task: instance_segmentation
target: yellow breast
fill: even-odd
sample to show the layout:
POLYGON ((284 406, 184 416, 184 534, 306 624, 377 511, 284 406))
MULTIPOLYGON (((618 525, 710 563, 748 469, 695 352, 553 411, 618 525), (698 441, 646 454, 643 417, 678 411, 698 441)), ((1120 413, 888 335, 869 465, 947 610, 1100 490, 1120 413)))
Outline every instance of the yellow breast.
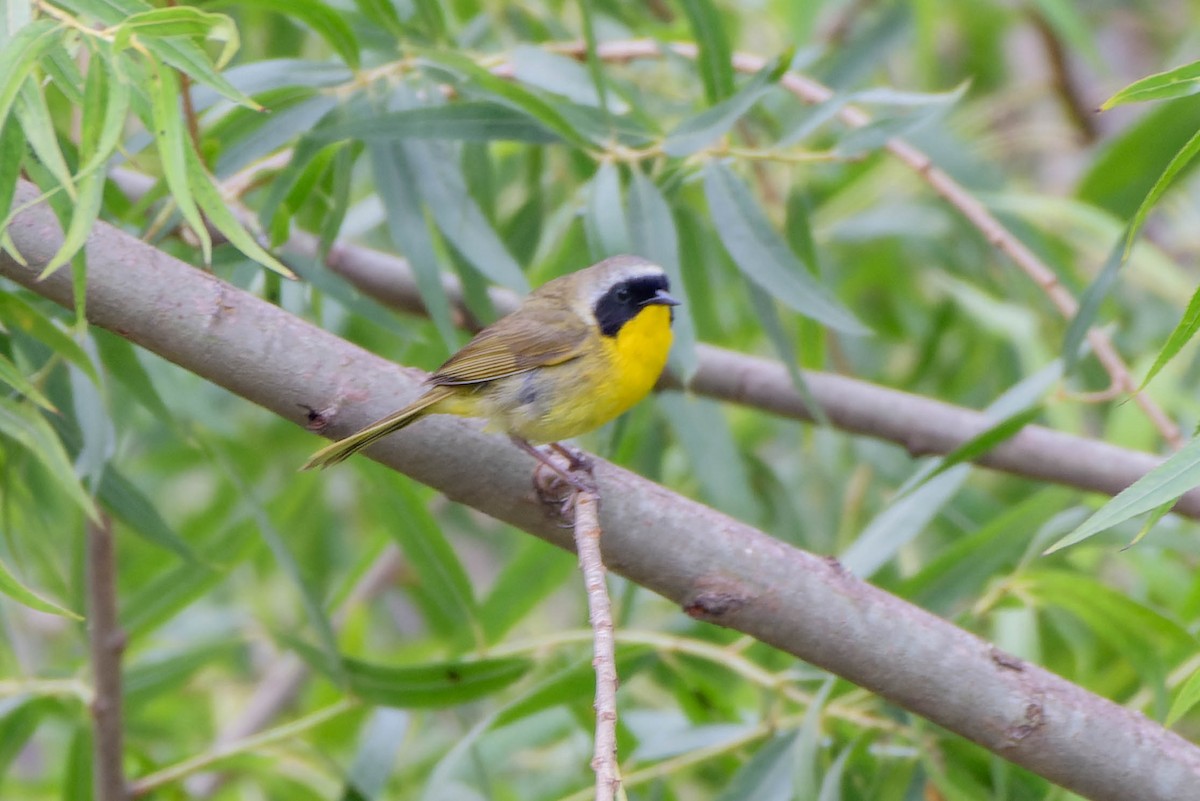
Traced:
POLYGON ((616 337, 602 337, 602 347, 609 362, 609 380, 606 394, 613 410, 605 422, 625 412, 649 393, 664 369, 673 339, 669 307, 658 305, 643 307, 639 314, 620 328, 616 337))
POLYGON ((529 374, 493 383, 484 401, 490 408, 482 414, 492 420, 493 428, 520 436, 537 444, 571 438, 595 429, 624 413, 650 392, 665 366, 672 341, 670 311, 666 306, 654 305, 644 308, 612 337, 597 335, 595 344, 587 346, 579 357, 560 364, 541 368, 529 374))

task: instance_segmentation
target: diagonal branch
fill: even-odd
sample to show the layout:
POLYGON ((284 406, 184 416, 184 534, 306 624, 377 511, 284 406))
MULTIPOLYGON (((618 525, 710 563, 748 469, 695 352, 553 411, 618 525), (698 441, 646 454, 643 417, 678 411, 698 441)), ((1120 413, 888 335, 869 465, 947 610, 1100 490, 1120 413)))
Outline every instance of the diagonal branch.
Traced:
MULTIPOLYGON (((1078 312, 1078 302, 1050 268, 1027 246, 1006 228, 979 200, 932 161, 924 152, 900 138, 891 138, 884 146, 891 154, 910 168, 938 194, 961 213, 988 242, 1010 258, 1047 296, 1063 317, 1070 319, 1078 312)), ((1098 360, 1108 373, 1115 388, 1123 394, 1129 394, 1171 446, 1176 449, 1183 443, 1179 428, 1151 398, 1138 390, 1137 385, 1111 339, 1104 331, 1092 327, 1086 335, 1098 360)), ((648 58, 660 58, 667 49, 690 60, 697 58, 698 48, 692 43, 663 44, 653 39, 607 41, 597 47, 597 57, 610 61, 625 61, 648 58)), ((802 101, 815 104, 826 102, 835 96, 834 91, 814 80, 794 72, 787 72, 779 83, 802 101)), ((767 59, 746 53, 734 53, 733 66, 738 72, 755 73, 766 67, 767 59)), ((858 107, 848 105, 839 110, 838 117, 851 128, 862 128, 871 122, 871 116, 858 107)), ((555 50, 578 57, 586 56, 586 45, 580 41, 555 46, 555 50)))
MULTIPOLYGON (((1041 668, 1008 656, 979 638, 848 573, 836 560, 807 553, 611 464, 596 459, 595 477, 603 497, 620 500, 601 509, 607 567, 679 603, 692 616, 746 633, 845 678, 1079 794, 1096 801, 1178 801, 1200 786, 1200 749, 1149 720, 1041 668)), ((112 330, 196 374, 303 426, 302 404, 327 411, 328 435, 343 435, 373 421, 419 391, 422 372, 396 366, 208 274, 202 273, 102 222, 94 227, 87 246, 87 313, 91 323, 112 330)), ((368 455, 461 502, 568 549, 568 536, 530 493, 531 459, 501 438, 484 435, 473 421, 432 417, 401 435, 376 444, 368 455)), ((69 308, 73 304, 71 276, 62 270, 39 282, 38 275, 63 240, 54 212, 41 202, 18 213, 7 233, 27 263, 0 253, 0 274, 69 308)), ((19 207, 37 196, 36 188, 22 181, 15 197, 19 207)))

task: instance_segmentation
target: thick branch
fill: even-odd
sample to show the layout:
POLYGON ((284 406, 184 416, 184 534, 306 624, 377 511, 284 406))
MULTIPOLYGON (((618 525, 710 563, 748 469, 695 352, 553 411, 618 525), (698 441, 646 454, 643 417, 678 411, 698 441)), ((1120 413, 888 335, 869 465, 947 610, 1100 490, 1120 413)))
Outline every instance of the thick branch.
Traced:
MULTIPOLYGON (((744 632, 850 680, 1061 785, 1096 801, 1178 801, 1200 786, 1200 749, 1135 712, 1121 707, 1040 668, 1005 655, 973 635, 849 574, 836 560, 808 554, 616 466, 597 460, 596 476, 601 496, 613 500, 601 509, 604 562, 611 569, 681 604, 690 615, 744 632)), ((302 426, 302 404, 325 411, 328 435, 342 436, 378 418, 418 392, 422 373, 387 362, 104 224, 96 224, 87 247, 89 319, 302 426)), ((531 493, 532 460, 503 439, 483 434, 475 421, 435 417, 373 447, 368 455, 462 502, 568 549, 569 537, 531 493)), ((61 243, 62 232, 52 212, 42 203, 17 215, 8 232, 28 264, 0 254, 0 274, 70 308, 71 275, 63 270, 40 282, 36 277, 61 243)), ((22 182, 15 202, 29 202, 37 191, 22 182)))
POLYGON ((123 765, 123 739, 121 659, 126 639, 118 621, 116 592, 116 569, 111 522, 106 517, 98 522, 88 521, 86 535, 87 563, 88 626, 94 682, 94 692, 91 708, 94 721, 93 754, 94 791, 97 801, 125 801, 128 797, 123 765))
MULTIPOLYGON (((895 442, 915 456, 949 453, 996 423, 982 412, 835 374, 809 371, 804 373, 806 383, 832 425, 846 431, 895 442)), ((1162 462, 1157 456, 1031 424, 977 460, 978 464, 1027 478, 1114 496, 1162 462)), ((686 389, 698 394, 806 421, 814 419, 783 364, 704 344, 698 345, 699 369, 686 389)), ((395 309, 416 314, 426 314, 412 271, 404 259, 357 245, 336 244, 330 251, 325 263, 364 293, 395 309)), ((284 252, 309 259, 319 258, 317 237, 297 230, 286 244, 284 252)), ((442 281, 460 320, 470 320, 457 279, 447 274, 442 281)), ((1173 511, 1200 520, 1200 489, 1184 494, 1173 511)), ((492 288, 491 298, 500 314, 515 309, 519 298, 508 291, 492 288)), ((679 380, 664 376, 664 388, 680 388, 679 380)))

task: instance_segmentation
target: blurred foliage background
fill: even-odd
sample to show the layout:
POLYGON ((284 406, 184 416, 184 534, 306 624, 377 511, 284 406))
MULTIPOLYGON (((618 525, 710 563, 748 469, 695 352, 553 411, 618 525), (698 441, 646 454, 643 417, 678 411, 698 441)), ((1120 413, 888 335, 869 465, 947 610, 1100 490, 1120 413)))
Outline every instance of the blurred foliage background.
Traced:
MULTIPOLYGON (((957 211, 881 147, 898 134, 928 153, 1035 251, 1076 295, 1088 288, 1160 173, 1200 126, 1200 106, 1189 96, 1095 111, 1130 81, 1188 62, 1196 47, 1195 4, 1182 2, 844 2, 369 0, 275 0, 154 7, 135 0, 7 1, 0 25, 0 211, 20 173, 47 191, 69 234, 55 268, 86 271, 79 248, 98 217, 396 361, 432 369, 463 341, 436 278, 456 274, 478 319, 494 319, 485 287, 521 290, 614 253, 635 250, 665 263, 685 295, 673 368, 688 376, 698 340, 982 409, 1002 397, 1050 426, 1142 450, 1162 450, 1162 437, 1127 397, 1089 398, 1110 380, 1091 358, 1060 374, 1068 320, 957 211), (394 314, 317 263, 271 256, 293 227, 406 256, 419 278, 432 321, 394 314), (808 107, 778 83, 788 66, 833 88, 834 100, 808 107), (106 176, 118 164, 156 179, 145 198, 126 198, 106 176), (642 58, 619 57, 632 40, 696 43, 698 57, 649 46, 642 58), (869 110, 875 122, 852 132, 834 118, 847 101, 869 110), (247 232, 229 210, 234 201, 254 210, 258 231, 247 232), (761 59, 742 74, 730 66, 733 51, 761 59)), ((98 506, 116 521, 126 659, 127 772, 157 799, 556 799, 589 797, 592 675, 583 591, 571 555, 453 504, 364 459, 322 475, 295 472, 318 439, 12 285, 0 283, 0 796, 33 800, 91 798, 83 527, 98 506), (262 739, 219 753, 212 743, 281 672, 313 673, 278 710, 262 739)), ((1200 605, 1195 528, 1169 515, 1129 551, 1135 522, 1045 558, 1040 552, 1081 522, 1101 499, 961 465, 898 494, 927 465, 896 446, 670 392, 582 441, 590 449, 811 551, 838 555, 872 581, 1088 688, 1195 736, 1196 620, 1200 605)), ((630 799, 1066 799, 1071 795, 834 677, 687 615, 616 577, 622 767, 630 799)), ((1093 319, 1110 332, 1140 382, 1180 318, 1194 288, 1200 212, 1186 167, 1156 210, 1093 319)), ((1186 432, 1198 423, 1196 351, 1186 347, 1146 390, 1186 432)))

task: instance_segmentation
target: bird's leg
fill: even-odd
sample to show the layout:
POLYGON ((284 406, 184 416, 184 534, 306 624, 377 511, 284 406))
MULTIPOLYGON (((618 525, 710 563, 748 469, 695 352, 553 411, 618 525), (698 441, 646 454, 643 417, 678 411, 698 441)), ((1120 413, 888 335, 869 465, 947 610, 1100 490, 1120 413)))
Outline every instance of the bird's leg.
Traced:
MULTIPOLYGON (((593 487, 575 473, 565 470, 547 454, 535 447, 522 437, 510 436, 513 443, 532 456, 540 463, 551 470, 568 485, 579 491, 584 492, 593 491, 593 487)), ((571 470, 577 470, 586 471, 590 470, 590 461, 580 453, 578 458, 555 442, 552 447, 567 457, 571 470)))
POLYGON ((549 447, 563 456, 568 460, 568 464, 571 471, 590 472, 594 466, 594 461, 590 456, 580 449, 558 442, 549 443, 549 447))

